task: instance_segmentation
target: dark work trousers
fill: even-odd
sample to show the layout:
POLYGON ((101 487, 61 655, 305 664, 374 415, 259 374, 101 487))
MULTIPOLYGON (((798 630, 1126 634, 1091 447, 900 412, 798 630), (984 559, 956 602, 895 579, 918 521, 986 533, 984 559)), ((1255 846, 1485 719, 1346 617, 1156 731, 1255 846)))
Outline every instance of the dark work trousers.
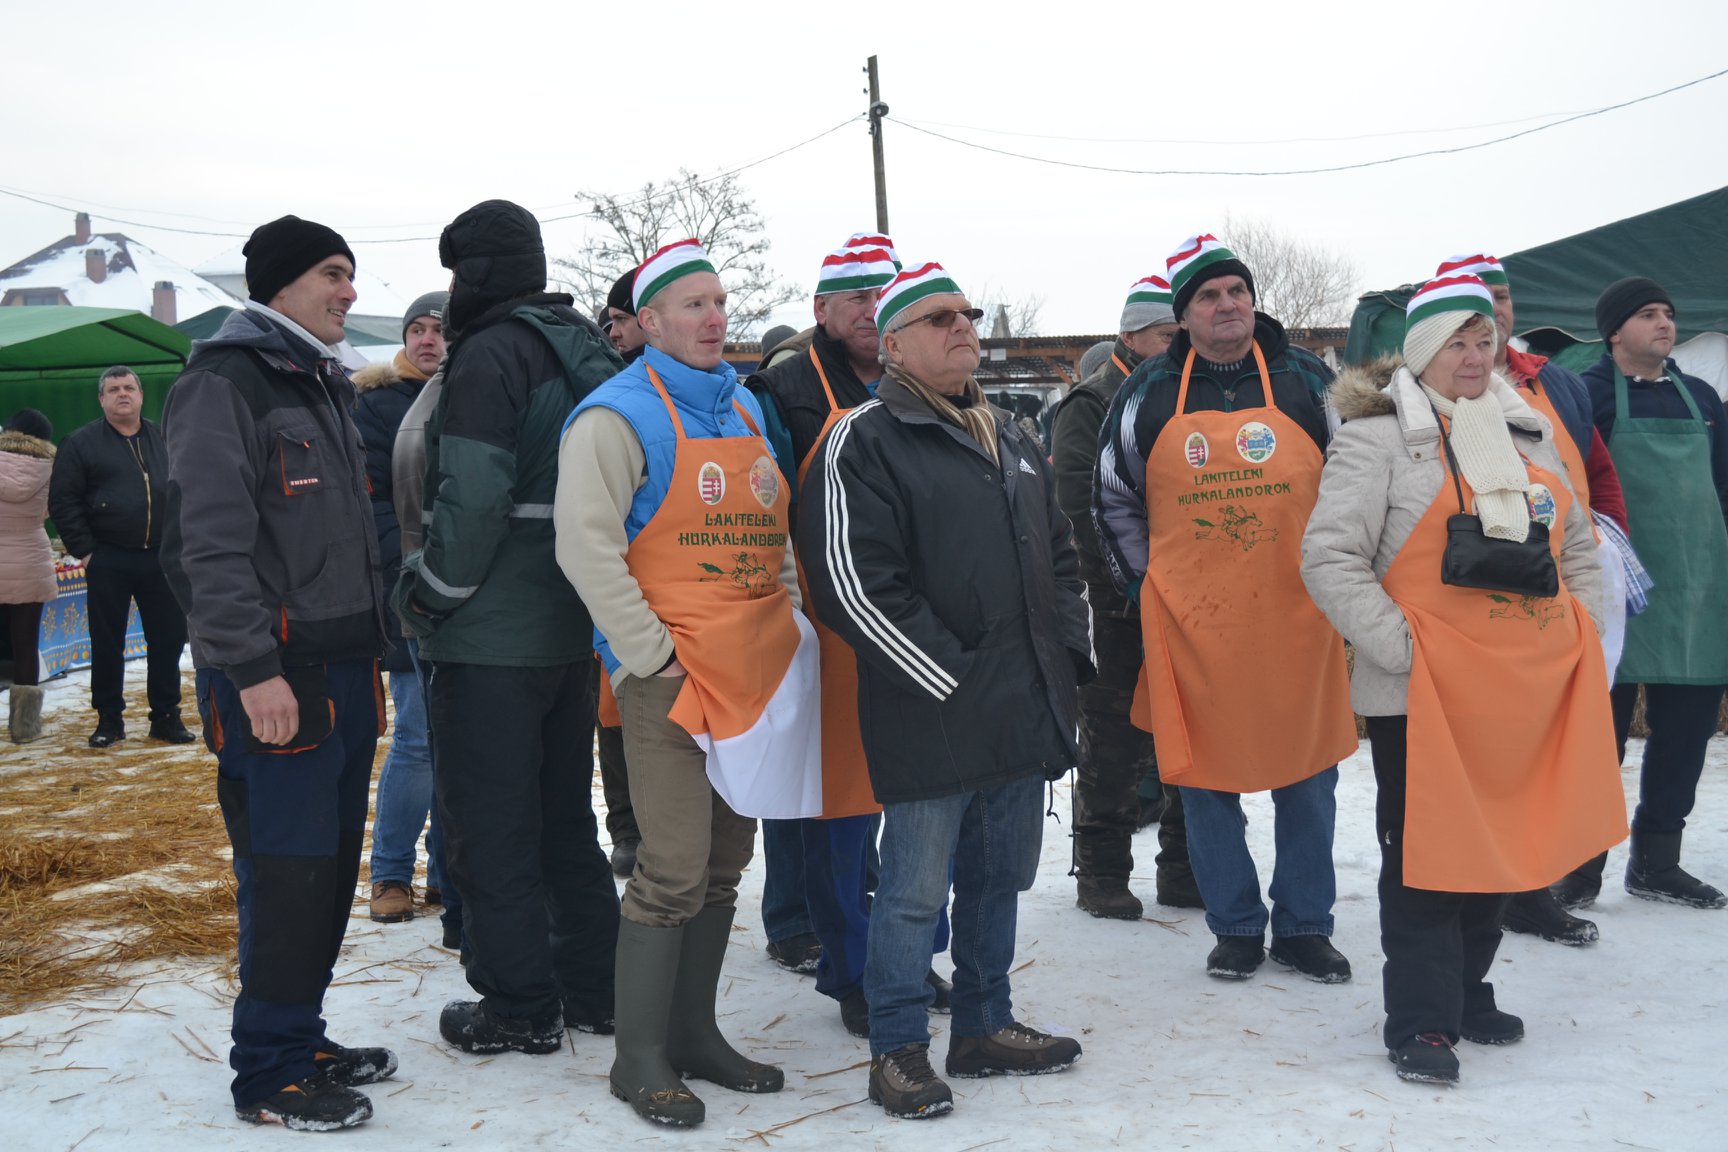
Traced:
POLYGON ((430 695, 432 665, 420 658, 418 640, 404 639, 409 652, 414 674, 419 680, 422 699, 426 704, 429 746, 433 762, 434 794, 429 807, 429 828, 426 838, 428 858, 428 875, 433 874, 435 860, 436 873, 442 881, 440 923, 447 933, 452 930, 460 942, 463 919, 462 898, 447 867, 443 828, 445 823, 436 794, 436 778, 437 772, 435 742, 431 738, 430 695))
POLYGON ((37 686, 40 682, 40 628, 44 605, 40 602, 6 604, 0 605, 0 613, 6 620, 6 632, 13 665, 12 683, 19 686, 37 686))
POLYGON ((1457 1043, 1464 1017, 1495 1008, 1494 986, 1486 980, 1502 937, 1501 921, 1508 895, 1447 892, 1411 888, 1403 885, 1403 834, 1406 794, 1407 716, 1366 717, 1377 787, 1376 824, 1382 859, 1379 887, 1381 936, 1384 954, 1383 991, 1386 1016, 1384 1039, 1389 1050, 1421 1032, 1441 1032, 1457 1043))
POLYGON ((446 861, 462 899, 467 980, 493 1015, 543 1021, 562 1009, 571 1021, 595 1022, 612 1019, 619 902, 609 865, 599 846, 591 798, 595 661, 587 659, 549 667, 511 667, 441 662, 433 663, 430 702, 436 799, 441 806, 446 861))
MULTIPOLYGON (((816 972, 816 991, 840 1001, 861 987, 867 951, 871 904, 880 869, 877 841, 881 815, 860 815, 830 819, 807 819, 794 822, 802 829, 803 871, 809 920, 823 950, 816 972)), ((951 937, 946 904, 940 911, 932 946, 933 956, 947 951, 951 937)))
POLYGON ((326 693, 334 709, 333 731, 320 744, 296 751, 253 751, 248 749, 249 727, 236 685, 217 669, 199 669, 196 697, 207 743, 218 756, 217 794, 233 851, 238 921, 239 992, 233 1007, 231 1066, 236 1073, 231 1088, 236 1105, 252 1104, 313 1073, 315 1054, 326 1042, 322 1005, 350 916, 355 891, 381 707, 373 660, 351 660, 328 664, 326 693))
POLYGON ((168 720, 179 717, 181 704, 180 658, 187 639, 186 619, 161 570, 159 549, 133 549, 99 543, 86 569, 87 602, 91 648, 91 679, 92 707, 101 715, 119 716, 123 711, 124 646, 131 600, 136 600, 147 648, 147 696, 151 720, 168 720))
POLYGON ((1130 711, 1143 656, 1140 615, 1100 611, 1095 614, 1093 639, 1098 663, 1098 677, 1079 689, 1079 762, 1073 794, 1073 873, 1084 879, 1114 881, 1126 885, 1133 869, 1132 838, 1139 825, 1139 787, 1143 776, 1156 770, 1153 736, 1130 722, 1130 711))
POLYGON ((629 795, 627 768, 624 751, 623 730, 621 726, 600 726, 597 730, 598 755, 606 813, 605 821, 609 840, 615 845, 630 841, 641 841, 629 795))
MULTIPOLYGON (((1644 686, 1648 730, 1640 775, 1640 795, 1631 826, 1634 834, 1682 833, 1687 815, 1692 811, 1709 741, 1717 730, 1724 685, 1648 684, 1644 686)), ((1618 760, 1624 762, 1626 742, 1639 685, 1616 685, 1611 692, 1618 760)))
POLYGON ((762 916, 765 936, 770 943, 776 943, 815 932, 808 904, 808 889, 804 859, 803 821, 798 819, 760 820, 764 879, 762 901, 762 916))

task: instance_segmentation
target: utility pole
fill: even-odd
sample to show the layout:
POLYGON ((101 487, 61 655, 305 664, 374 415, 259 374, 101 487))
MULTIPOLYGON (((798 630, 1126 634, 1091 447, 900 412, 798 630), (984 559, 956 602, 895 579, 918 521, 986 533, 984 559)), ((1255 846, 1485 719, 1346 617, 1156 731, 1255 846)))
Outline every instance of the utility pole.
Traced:
POLYGON ((889 110, 887 105, 880 99, 877 57, 873 55, 867 58, 868 87, 867 92, 870 101, 868 113, 873 154, 877 230, 884 235, 889 234, 889 230, 882 133, 882 122, 889 110))

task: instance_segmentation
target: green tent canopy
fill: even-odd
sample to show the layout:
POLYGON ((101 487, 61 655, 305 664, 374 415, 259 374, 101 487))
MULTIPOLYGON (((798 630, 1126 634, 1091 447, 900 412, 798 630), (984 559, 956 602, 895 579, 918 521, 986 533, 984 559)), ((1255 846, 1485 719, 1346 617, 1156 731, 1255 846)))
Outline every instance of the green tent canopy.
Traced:
MULTIPOLYGON (((1628 275, 1647 275, 1662 284, 1674 301, 1680 342, 1704 332, 1728 332, 1728 188, 1723 188, 1501 258, 1515 293, 1517 331, 1538 353, 1572 358, 1587 366, 1600 357, 1600 338, 1595 326, 1594 306, 1604 287, 1628 275), (1580 343, 1597 347, 1573 352, 1580 343)), ((1353 315, 1345 359, 1356 364, 1401 349, 1404 307, 1417 285, 1405 285, 1400 288, 1363 294, 1353 315)))
MULTIPOLYGON (((350 313, 345 328, 347 341, 356 348, 398 345, 403 343, 401 327, 394 318, 355 316, 350 313)), ((193 340, 210 339, 236 309, 219 306, 177 324, 175 328, 193 340)))
POLYGON ((158 420, 168 387, 180 373, 190 352, 190 342, 185 335, 137 311, 68 306, 0 307, 0 420, 25 407, 41 410, 53 424, 57 440, 100 415, 96 388, 103 370, 120 363, 134 369, 144 387, 144 416, 158 420))

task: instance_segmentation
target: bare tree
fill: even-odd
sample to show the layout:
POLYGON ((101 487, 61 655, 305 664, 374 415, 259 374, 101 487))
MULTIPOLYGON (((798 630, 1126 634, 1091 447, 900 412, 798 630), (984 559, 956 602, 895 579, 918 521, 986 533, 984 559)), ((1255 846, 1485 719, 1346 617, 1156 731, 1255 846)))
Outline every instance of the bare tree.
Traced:
POLYGON ((1348 256, 1323 246, 1295 239, 1264 220, 1226 215, 1220 239, 1253 271, 1258 308, 1293 329, 1349 324, 1357 295, 1358 271, 1348 256))
POLYGON ((637 266, 663 244, 692 236, 702 241, 728 292, 729 336, 735 340, 750 337, 776 307, 800 298, 803 292, 775 275, 763 260, 770 246, 763 221, 733 173, 707 182, 681 168, 675 177, 659 183, 650 181, 630 196, 584 190, 576 198, 589 204, 596 223, 576 255, 553 260, 553 274, 591 314, 603 304, 612 285, 624 271, 637 266))
POLYGON ((1015 298, 1009 298, 991 281, 987 281, 976 290, 968 293, 968 298, 974 306, 982 310, 985 314, 979 322, 980 335, 994 338, 999 336, 1024 337, 1039 335, 1040 317, 1045 298, 1042 294, 1028 294, 1015 298))

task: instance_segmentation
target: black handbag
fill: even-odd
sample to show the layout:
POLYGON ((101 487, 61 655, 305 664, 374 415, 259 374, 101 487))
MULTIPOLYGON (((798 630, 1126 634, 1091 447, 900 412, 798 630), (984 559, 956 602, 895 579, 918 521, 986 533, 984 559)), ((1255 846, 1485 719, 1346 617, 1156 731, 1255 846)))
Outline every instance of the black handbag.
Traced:
POLYGON ((1451 474, 1460 511, 1447 519, 1447 542, 1442 556, 1441 581, 1447 585, 1544 598, 1557 597, 1560 577, 1549 544, 1550 533, 1546 525, 1531 519, 1527 540, 1520 542, 1486 537, 1479 516, 1465 512, 1457 463, 1447 434, 1442 433, 1446 459, 1451 474))

